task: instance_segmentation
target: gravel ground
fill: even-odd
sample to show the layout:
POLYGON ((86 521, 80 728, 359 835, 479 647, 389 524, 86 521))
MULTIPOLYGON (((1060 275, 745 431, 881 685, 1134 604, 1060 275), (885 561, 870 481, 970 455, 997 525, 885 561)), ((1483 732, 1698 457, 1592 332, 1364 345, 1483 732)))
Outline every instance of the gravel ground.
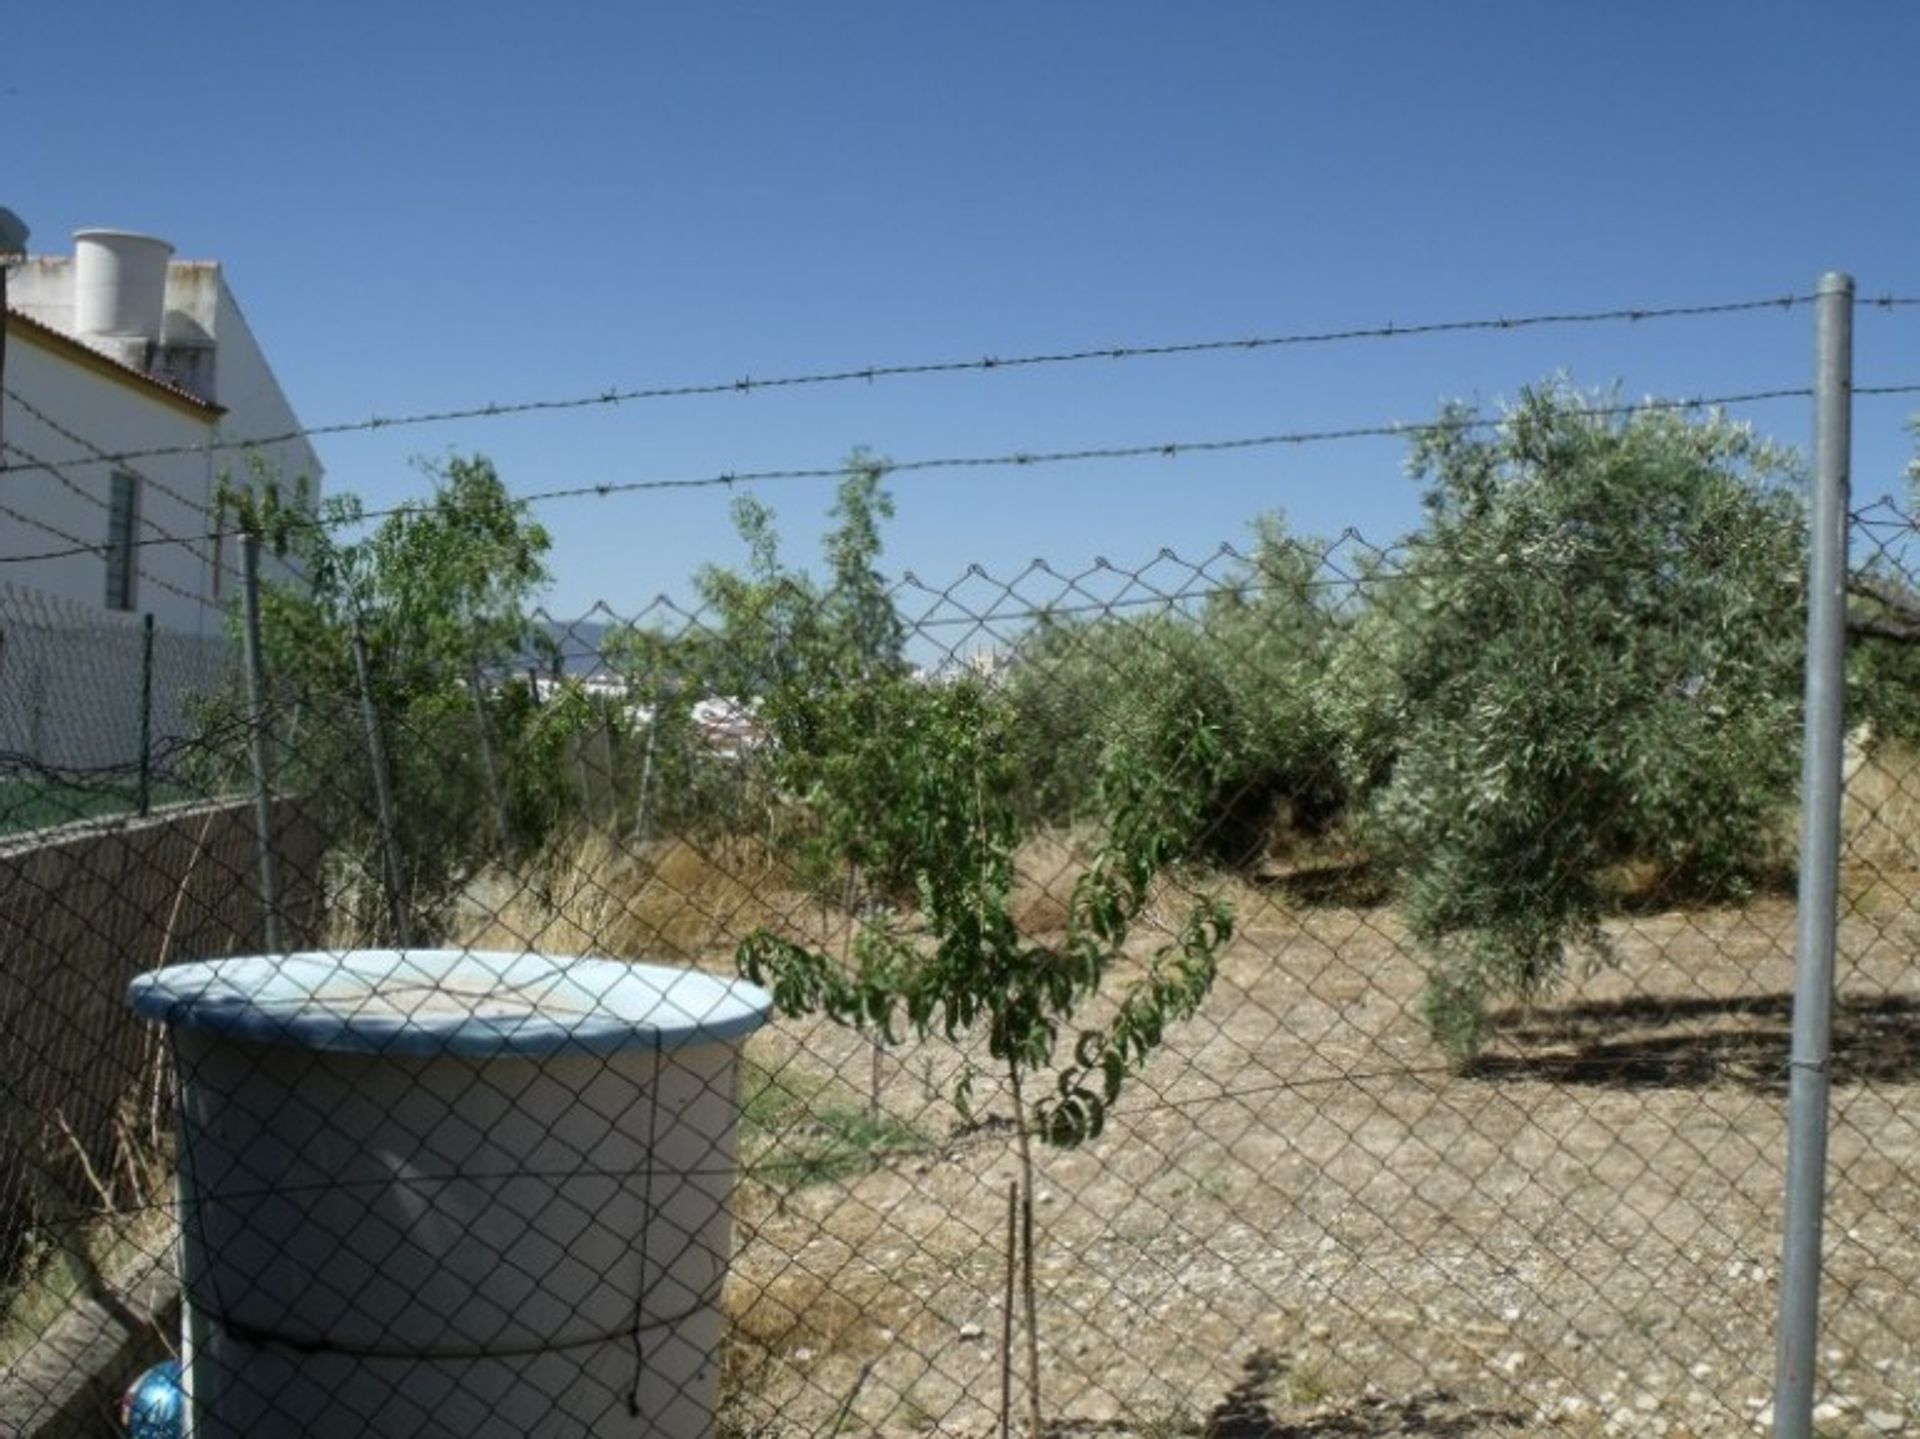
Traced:
MULTIPOLYGON (((1440 1064, 1416 1017, 1420 967, 1388 913, 1240 895, 1241 929, 1205 1011, 1175 1033, 1095 1142, 1076 1152, 1039 1151, 1037 1260, 1044 1413, 1053 1432, 1215 1436, 1600 1434, 1753 1435, 1769 1416, 1785 1140, 1784 1108, 1793 910, 1780 900, 1709 912, 1640 914, 1613 926, 1620 959, 1504 1022, 1501 1039, 1469 1076, 1440 1064)), ((728 1418, 736 1433, 993 1433, 997 1427, 1008 1183, 1018 1168, 1006 1097, 982 1089, 975 1123, 963 1126, 937 1093, 959 1061, 948 1045, 895 1050, 883 1066, 882 1104, 931 1137, 928 1153, 889 1156, 873 1172, 780 1195, 743 1189, 728 1303, 736 1318, 728 1418)), ((1920 1169, 1920 988, 1909 971, 1919 924, 1886 899, 1846 920, 1838 1012, 1820 1420, 1823 1435, 1920 1433, 1920 1205, 1911 1180, 1920 1169)), ((864 1095, 872 1065, 865 1040, 824 1025, 787 1025, 755 1042, 760 1063, 838 1075, 864 1095)))

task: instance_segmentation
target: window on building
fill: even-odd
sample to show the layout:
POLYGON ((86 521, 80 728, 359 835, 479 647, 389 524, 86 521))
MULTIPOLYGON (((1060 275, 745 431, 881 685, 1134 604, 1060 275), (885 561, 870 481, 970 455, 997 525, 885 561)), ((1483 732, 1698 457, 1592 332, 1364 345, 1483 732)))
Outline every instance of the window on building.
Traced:
POLYGON ((117 470, 111 475, 106 552, 106 607, 114 610, 131 611, 136 605, 137 555, 136 541, 138 523, 139 495, 138 475, 117 470))

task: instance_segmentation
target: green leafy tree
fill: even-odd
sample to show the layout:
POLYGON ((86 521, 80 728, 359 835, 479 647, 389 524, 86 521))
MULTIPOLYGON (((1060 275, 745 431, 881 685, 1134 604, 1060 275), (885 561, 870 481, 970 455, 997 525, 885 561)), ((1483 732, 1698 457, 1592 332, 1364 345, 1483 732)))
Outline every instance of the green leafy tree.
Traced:
POLYGON ((862 894, 899 901, 912 889, 907 857, 916 838, 897 820, 902 810, 889 800, 903 782, 896 748, 887 743, 881 699, 889 683, 906 675, 905 634, 880 567, 883 523, 894 514, 882 460, 856 450, 846 464, 822 547, 828 575, 824 586, 782 562, 772 512, 750 496, 735 502, 734 522, 749 554, 745 573, 709 566, 695 582, 712 621, 682 639, 694 691, 751 704, 768 734, 756 774, 767 804, 778 816, 773 832, 812 890, 848 902, 862 894))
POLYGON ((1346 618, 1331 600, 1321 572, 1327 545, 1292 537, 1279 514, 1255 521, 1256 545, 1195 616, 1173 613, 1075 623, 1042 621, 1020 646, 1011 682, 1021 717, 1022 786, 1036 822, 1062 823, 1099 812, 1098 778, 1111 764, 1129 762, 1183 775, 1194 790, 1181 801, 1193 824, 1185 842, 1192 855, 1232 867, 1256 864, 1275 840, 1320 833, 1337 820, 1345 806, 1337 737, 1322 712, 1321 684, 1346 618), (1204 768, 1157 752, 1157 746, 1180 733, 1172 717, 1200 715, 1218 742, 1204 768))
MULTIPOLYGON (((499 846, 535 847, 557 818, 552 741, 534 723, 538 706, 511 670, 532 642, 530 603, 546 579, 547 534, 510 495, 489 460, 456 456, 431 469, 435 489, 428 501, 400 509, 357 538, 346 537, 367 524, 361 503, 350 494, 331 497, 312 518, 280 499, 277 487, 259 475, 247 489, 228 489, 222 503, 242 528, 260 532, 285 558, 293 579, 262 585, 263 662, 274 698, 279 780, 317 810, 337 845, 369 877, 386 873, 354 641, 357 633, 365 647, 370 697, 381 727, 394 804, 400 885, 412 939, 439 929, 460 883, 499 846)), ((379 883, 368 881, 352 892, 364 933, 389 938, 392 921, 379 883)))
MULTIPOLYGON (((748 938, 737 952, 743 974, 769 987, 784 1014, 823 1013, 889 1044, 904 1036, 979 1036, 1008 1080, 1016 1115, 1029 1259, 1032 1253, 1033 1164, 1029 1127, 1054 1145, 1073 1146, 1099 1134, 1128 1077, 1140 1071, 1175 1022, 1195 1012, 1212 986, 1220 952, 1231 936, 1231 915, 1215 901, 1196 900, 1172 937, 1154 950, 1099 1024, 1078 1018, 1129 949, 1129 939, 1146 909, 1156 877, 1182 853, 1193 819, 1178 810, 1193 790, 1178 774, 1116 764, 1105 775, 1108 821, 1098 855, 1073 890, 1065 936, 1044 942, 1021 934, 1013 914, 1016 857, 1022 833, 1012 732, 1018 717, 1003 693, 970 676, 942 685, 889 676, 867 682, 866 712, 882 723, 874 739, 892 752, 879 824, 913 836, 901 860, 913 882, 918 935, 891 909, 865 920, 848 956, 806 947, 764 928, 748 938)), ((1031 1430, 1040 1433, 1036 1306, 1029 1286, 1026 1302, 1031 1430)), ((1184 746, 1202 764, 1213 739, 1199 715, 1183 726, 1184 746)), ((953 1096, 963 1114, 970 1110, 974 1072, 968 1067, 953 1096)), ((874 790, 827 800, 852 810, 874 790)))
MULTIPOLYGON (((1197 823, 1186 768, 1208 763, 1217 739, 1204 714, 1164 708, 1165 734, 1102 765, 1102 846, 1072 894, 1066 936, 1041 942, 1017 928, 1013 902, 1024 816, 1015 739, 1021 717, 1005 692, 973 675, 939 683, 912 676, 902 654, 905 636, 880 567, 882 522, 892 514, 881 462, 856 453, 842 481, 824 547, 829 574, 824 589, 781 565, 769 514, 751 502, 735 511, 751 559, 748 575, 708 571, 701 590, 717 618, 711 675, 754 677, 770 737, 766 761, 790 819, 785 829, 807 872, 823 883, 848 875, 847 892, 884 903, 855 905, 857 934, 848 948, 813 949, 764 928, 738 949, 742 972, 769 987, 784 1014, 825 1013, 886 1045, 908 1035, 980 1036, 1012 1088, 1031 1228, 1031 1125, 1054 1144, 1074 1144, 1100 1133, 1108 1108, 1178 1019, 1192 1013, 1207 993, 1232 922, 1219 904, 1197 901, 1172 938, 1152 953, 1101 1024, 1074 1024, 1123 956, 1160 873, 1183 854, 1197 823)), ((1037 1405, 1038 1375, 1029 1302, 1030 1394, 1037 1405)), ((970 1106, 971 1069, 954 1093, 963 1112, 970 1106)))
POLYGON ((1621 414, 1561 387, 1528 393, 1489 431, 1470 410, 1448 409, 1414 446, 1411 470, 1425 485, 1426 525, 1352 637, 1331 708, 1347 738, 1349 777, 1367 795, 1365 834, 1393 867, 1410 929, 1432 955, 1425 1010, 1437 1038, 1463 1058, 1484 1044, 1493 1001, 1535 996, 1564 972, 1570 946, 1604 958, 1603 921, 1624 866, 1649 868, 1661 890, 1718 896, 1736 893, 1781 862, 1795 790, 1804 550, 1802 510, 1789 457, 1718 417, 1695 423, 1656 409, 1621 414))
MULTIPOLYGON (((874 710, 888 719, 885 734, 900 754, 898 791, 890 795, 917 837, 911 868, 918 919, 931 939, 930 948, 885 910, 865 925, 851 966, 762 929, 743 945, 739 959, 751 979, 770 984, 783 1012, 824 1012, 886 1038, 985 1031, 989 1056, 1004 1066, 1016 1094, 1024 1094, 1029 1077, 1056 1064, 1069 1023, 1122 956, 1160 873, 1179 859, 1191 816, 1180 811, 1191 791, 1178 775, 1133 765, 1113 765, 1102 778, 1108 820, 1093 862, 1073 890, 1065 936, 1043 942, 1021 934, 1013 915, 1016 857, 1022 834, 1011 736, 1018 717, 1004 696, 972 675, 940 685, 902 678, 879 681, 874 710)), ((1157 951, 1106 1025, 1081 1029, 1030 1117, 1049 1142, 1070 1146, 1098 1134, 1122 1083, 1158 1045, 1168 1021, 1192 1012, 1210 987, 1216 954, 1231 932, 1231 917, 1216 901, 1196 900, 1172 941, 1157 951)), ((1199 716, 1181 726, 1190 763, 1205 764, 1213 738, 1199 716)), ((965 1111, 971 1082, 964 1078, 955 1102, 965 1111)))

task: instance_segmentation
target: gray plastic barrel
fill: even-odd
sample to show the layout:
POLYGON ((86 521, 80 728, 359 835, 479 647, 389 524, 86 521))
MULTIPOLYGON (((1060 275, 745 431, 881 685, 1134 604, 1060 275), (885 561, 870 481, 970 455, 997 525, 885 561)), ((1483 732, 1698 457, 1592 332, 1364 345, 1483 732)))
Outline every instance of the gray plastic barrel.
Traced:
POLYGON ((339 1439, 553 1435, 692 1439, 711 1430, 717 1396, 720 1288, 727 1262, 740 1044, 771 1009, 764 991, 692 971, 615 961, 462 951, 367 951, 230 959, 166 968, 137 977, 130 992, 135 1010, 170 1027, 182 1085, 180 1177, 186 1378, 192 1439, 289 1434, 339 1439))

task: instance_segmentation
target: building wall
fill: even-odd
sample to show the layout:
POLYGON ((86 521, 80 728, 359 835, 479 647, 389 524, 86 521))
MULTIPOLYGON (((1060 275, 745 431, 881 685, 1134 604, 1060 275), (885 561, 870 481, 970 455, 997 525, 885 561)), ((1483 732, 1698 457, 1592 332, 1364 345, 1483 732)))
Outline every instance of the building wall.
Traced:
MULTIPOLYGON (((271 439, 298 430, 300 423, 216 262, 175 260, 168 265, 159 344, 149 349, 147 363, 154 374, 219 406, 225 413, 200 417, 186 436, 122 444, 100 438, 154 428, 140 406, 179 409, 162 396, 142 395, 137 385, 86 368, 41 347, 41 356, 70 367, 60 408, 33 401, 104 450, 213 441, 210 453, 140 460, 137 467, 206 506, 223 478, 238 484, 253 483, 257 456, 259 472, 292 489, 302 479, 315 502, 320 493, 323 466, 306 438, 271 439), (176 482, 165 470, 191 473, 192 487, 176 482)), ((75 320, 72 259, 61 255, 31 258, 10 272, 9 304, 37 321, 71 336, 75 320)), ((180 575, 191 563, 172 564, 166 578, 206 600, 229 600, 237 574, 237 546, 230 536, 218 535, 193 551, 198 569, 189 586, 180 575)), ((13 578, 59 596, 97 605, 104 601, 104 564, 96 588, 89 573, 61 574, 57 563, 13 578)), ((177 603, 147 605, 163 627, 197 633, 212 621, 204 614, 195 620, 177 603)), ((50 452, 15 436, 32 426, 9 413, 7 439, 57 462, 86 451, 62 438, 50 452)), ((72 495, 44 501, 67 509, 33 518, 48 525, 79 504, 105 518, 105 507, 72 495)), ((268 558, 266 577, 287 582, 296 577, 292 568, 268 558)), ((203 536, 218 530, 206 517, 198 515, 192 528, 203 536)), ((93 466, 100 498, 107 494, 105 467, 93 466)), ((16 361, 9 353, 7 383, 16 390, 16 361)), ((12 333, 25 350, 33 342, 17 328, 12 333)), ((79 481, 87 467, 75 467, 73 477, 79 481)), ((103 352, 119 354, 102 340, 103 352)))
MULTIPOLYGON (((16 1242, 26 1225, 67 1203, 84 1206, 94 1203, 80 1158, 102 1175, 115 1169, 116 1121, 148 1112, 161 1054, 157 1030, 133 1016, 125 995, 132 976, 160 964, 263 951, 252 802, 240 801, 181 809, 145 820, 73 826, 0 845, 0 1067, 0 1252, 16 1242)), ((291 947, 312 943, 319 923, 323 838, 291 800, 277 803, 274 823, 284 936, 291 947)))
POLYGON ((0 480, 0 568, 8 582, 99 611, 106 605, 108 560, 99 552, 20 561, 21 557, 107 543, 112 465, 98 461, 97 454, 183 446, 202 447, 196 452, 141 458, 117 467, 137 476, 139 533, 150 542, 137 548, 133 612, 153 612, 158 626, 183 634, 214 634, 222 627, 212 568, 209 519, 211 462, 203 447, 214 432, 211 418, 138 386, 101 374, 57 350, 24 327, 14 326, 8 336, 5 384, 25 405, 1 396, 9 464, 46 460, 54 468, 9 470, 0 480), (84 445, 60 432, 64 429, 84 438, 84 445))
MULTIPOLYGON (((264 356, 229 287, 215 268, 212 278, 215 294, 213 330, 218 345, 217 398, 226 411, 216 426, 222 442, 243 442, 247 449, 219 451, 215 467, 239 481, 250 477, 249 456, 257 457, 260 472, 278 482, 289 495, 303 481, 310 504, 318 505, 324 473, 315 449, 303 436, 288 440, 271 439, 298 430, 300 423, 264 356)), ((262 566, 266 578, 288 583, 298 579, 291 568, 267 555, 262 566)), ((235 563, 231 542, 227 546, 229 564, 235 563)))

